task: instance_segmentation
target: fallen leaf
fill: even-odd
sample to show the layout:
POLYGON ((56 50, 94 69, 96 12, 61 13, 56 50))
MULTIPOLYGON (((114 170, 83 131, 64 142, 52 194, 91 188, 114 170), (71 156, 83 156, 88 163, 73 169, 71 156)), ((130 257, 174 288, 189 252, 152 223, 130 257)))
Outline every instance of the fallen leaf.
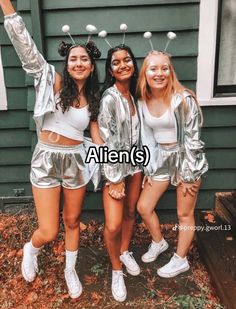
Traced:
POLYGON ((82 222, 80 222, 80 230, 83 231, 87 229, 87 226, 82 222))
POLYGON ((97 280, 97 276, 95 275, 90 275, 92 276, 86 275, 84 277, 85 284, 89 285, 96 282, 97 280))
POLYGON ((22 257, 23 255, 23 249, 21 249, 17 251, 16 256, 18 257, 22 257))
POLYGON ((102 298, 103 297, 96 292, 92 292, 91 295, 91 297, 93 301, 96 305, 98 305, 100 301, 102 298))
POLYGON ((215 223, 216 221, 215 220, 215 216, 211 213, 207 213, 204 217, 204 219, 208 221, 210 223, 215 223))
POLYGON ((38 298, 38 296, 36 292, 32 292, 28 294, 25 300, 25 304, 30 304, 35 302, 38 298))
POLYGON ((7 256, 9 258, 16 256, 17 250, 13 250, 9 252, 7 256))

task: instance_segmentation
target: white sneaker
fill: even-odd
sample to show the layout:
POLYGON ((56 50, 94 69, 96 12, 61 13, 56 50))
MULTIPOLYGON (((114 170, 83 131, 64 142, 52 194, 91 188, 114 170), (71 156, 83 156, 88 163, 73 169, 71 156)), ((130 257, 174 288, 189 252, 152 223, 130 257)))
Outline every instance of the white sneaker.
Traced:
POLYGON ((120 260, 126 267, 128 273, 134 276, 136 276, 140 274, 140 268, 136 261, 135 260, 133 256, 133 252, 126 251, 125 250, 121 256, 120 254, 120 260))
POLYGON ((78 298, 82 293, 82 285, 74 268, 72 269, 66 269, 64 270, 64 274, 68 290, 68 292, 71 298, 78 298))
POLYGON ((112 270, 112 283, 111 287, 112 291, 112 294, 115 300, 121 302, 125 301, 125 300, 127 296, 127 292, 124 280, 124 275, 122 271, 123 270, 112 270))
POLYGON ((188 270, 189 270, 190 267, 188 261, 186 257, 184 258, 179 257, 175 252, 174 254, 170 261, 165 265, 159 269, 157 270, 157 274, 161 277, 166 278, 170 278, 175 276, 179 274, 188 270))
POLYGON ((29 242, 25 244, 23 248, 23 258, 21 266, 22 275, 26 281, 31 282, 35 280, 36 274, 38 271, 37 254, 32 254, 30 250, 30 244, 29 242))
POLYGON ((155 261, 158 256, 163 252, 168 249, 169 246, 165 239, 161 239, 163 240, 159 242, 158 243, 152 240, 152 242, 149 246, 148 250, 141 258, 144 263, 147 263, 155 261))

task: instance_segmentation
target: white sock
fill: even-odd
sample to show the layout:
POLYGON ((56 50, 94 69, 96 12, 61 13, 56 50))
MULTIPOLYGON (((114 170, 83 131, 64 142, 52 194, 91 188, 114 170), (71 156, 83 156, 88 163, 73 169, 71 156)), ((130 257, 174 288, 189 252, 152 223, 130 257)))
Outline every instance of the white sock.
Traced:
POLYGON ((176 253, 174 253, 175 257, 180 261, 185 261, 186 259, 186 255, 184 258, 180 256, 176 253))
POLYGON ((66 250, 66 269, 74 269, 75 267, 76 262, 77 258, 78 250, 74 251, 70 251, 66 250))
POLYGON ((164 242, 164 238, 163 238, 158 242, 157 242, 153 240, 152 241, 156 244, 160 245, 164 242))
POLYGON ((32 243, 32 238, 28 244, 29 244, 29 250, 31 254, 37 255, 39 252, 41 248, 42 247, 38 248, 34 247, 32 243))

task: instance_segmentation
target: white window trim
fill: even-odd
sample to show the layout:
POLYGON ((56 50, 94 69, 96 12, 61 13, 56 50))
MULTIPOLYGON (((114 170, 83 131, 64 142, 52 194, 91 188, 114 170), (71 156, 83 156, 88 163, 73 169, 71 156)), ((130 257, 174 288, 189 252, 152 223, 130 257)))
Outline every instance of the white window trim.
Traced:
POLYGON ((7 99, 5 83, 4 78, 2 62, 1 51, 1 45, 0 48, 0 110, 7 110, 7 99))
POLYGON ((236 97, 213 98, 214 79, 215 61, 216 39, 217 24, 218 10, 218 0, 201 0, 200 5, 200 13, 199 36, 198 57, 197 80, 197 95, 200 105, 236 105, 236 97))

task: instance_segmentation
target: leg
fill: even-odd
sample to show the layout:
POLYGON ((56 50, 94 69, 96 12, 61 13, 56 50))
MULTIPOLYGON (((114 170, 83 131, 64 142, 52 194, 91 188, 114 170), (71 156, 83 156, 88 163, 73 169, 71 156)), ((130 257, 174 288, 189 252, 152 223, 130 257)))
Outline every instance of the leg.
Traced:
POLYGON ((38 221, 39 226, 37 230, 33 234, 32 239, 32 243, 34 247, 39 248, 48 242, 53 241, 56 237, 58 232, 59 222, 59 208, 60 192, 61 188, 59 186, 54 188, 39 188, 32 185, 32 188, 34 199, 38 221))
POLYGON ((82 286, 78 276, 75 269, 76 261, 78 252, 80 231, 80 216, 85 195, 86 190, 86 186, 78 189, 71 189, 63 188, 63 218, 65 229, 65 239, 66 257, 65 278, 67 285, 69 294, 71 298, 77 298, 81 295, 82 291, 82 286))
POLYGON ((151 235, 153 240, 156 242, 160 242, 162 238, 159 220, 155 210, 156 205, 163 194, 167 189, 169 185, 169 181, 152 181, 152 186, 150 186, 146 181, 144 188, 138 201, 137 209, 148 229, 151 235))
POLYGON ((66 250, 73 251, 78 250, 79 245, 80 225, 79 227, 80 221, 80 217, 84 199, 86 191, 86 186, 83 187, 78 189, 71 189, 63 188, 63 219, 65 227, 65 246, 66 250))
POLYGON ((121 252, 128 251, 129 245, 133 234, 133 230, 135 221, 136 205, 140 194, 141 188, 142 178, 142 174, 141 172, 128 177, 126 183, 126 195, 124 203, 124 210, 122 228, 121 252))
MULTIPOLYGON (((174 277, 175 276, 186 271, 190 268, 186 255, 192 242, 194 235, 194 223, 195 225, 194 216, 194 210, 196 203, 198 192, 193 196, 188 193, 184 197, 182 190, 182 186, 177 186, 177 211, 179 222, 179 231, 178 240, 177 253, 174 254, 169 263, 160 268, 157 272, 159 276, 166 278, 174 277)), ((195 184, 200 185, 200 180, 195 184)))
POLYGON ((113 270, 120 270, 122 269, 119 257, 120 256, 121 240, 121 235, 122 223, 124 203, 124 199, 120 200, 116 200, 112 198, 109 194, 109 189, 106 185, 103 190, 103 197, 105 216, 105 223, 104 236, 107 249, 111 262, 113 270))
POLYGON ((41 247, 48 242, 56 238, 58 232, 59 220, 59 207, 60 187, 52 188, 38 188, 34 186, 32 187, 36 209, 38 220, 39 227, 33 234, 32 238, 30 242, 26 243, 23 249, 23 260, 21 266, 22 274, 25 280, 30 282, 34 280, 38 271, 37 256, 41 247))
POLYGON ((168 249, 168 244, 162 236, 161 231, 159 220, 155 210, 156 205, 160 198, 167 189, 169 185, 169 181, 156 181, 152 180, 152 186, 147 182, 146 182, 143 190, 139 199, 137 208, 152 237, 152 241, 147 252, 143 254, 141 258, 143 262, 147 263, 155 261, 158 256, 163 252, 168 249))
POLYGON ((105 222, 104 237, 107 249, 110 259, 112 266, 112 284, 111 288, 114 299, 121 302, 125 300, 127 296, 127 292, 123 276, 122 268, 120 260, 121 236, 123 213, 124 203, 124 199, 120 200, 116 200, 112 198, 109 194, 109 189, 106 185, 103 190, 103 199, 105 215, 105 222))
MULTIPOLYGON (((194 235, 194 228, 195 224, 194 215, 194 211, 196 204, 198 193, 198 192, 193 196, 192 197, 189 193, 185 196, 183 196, 182 190, 181 186, 177 186, 177 213, 180 227, 178 237, 177 255, 181 257, 185 257, 188 251, 193 239, 194 235)), ((198 185, 198 191, 200 186, 201 181, 200 179, 196 184, 198 185)))
POLYGON ((131 252, 128 251, 129 247, 132 235, 133 235, 133 231, 135 220, 136 209, 136 205, 141 189, 142 176, 141 172, 140 172, 128 177, 126 181, 126 196, 124 202, 124 210, 122 226, 121 251, 120 249, 120 258, 121 262, 126 266, 126 269, 129 274, 136 276, 140 274, 140 268, 133 256, 131 252))

